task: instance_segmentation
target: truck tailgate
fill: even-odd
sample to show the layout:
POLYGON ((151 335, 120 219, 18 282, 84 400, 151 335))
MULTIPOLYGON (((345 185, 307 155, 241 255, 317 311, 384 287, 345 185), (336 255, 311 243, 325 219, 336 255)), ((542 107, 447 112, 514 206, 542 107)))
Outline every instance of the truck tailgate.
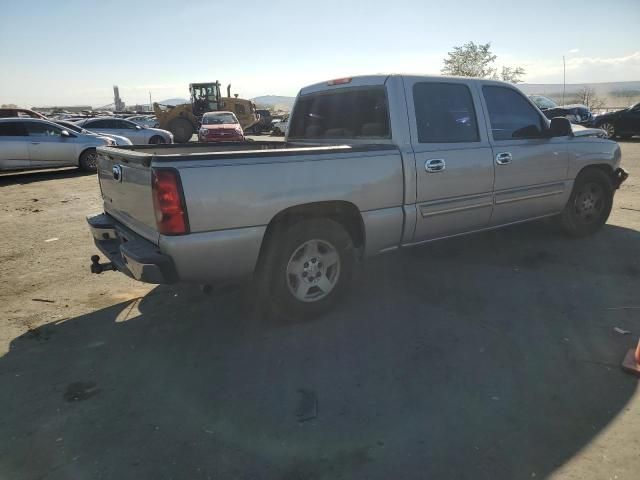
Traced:
POLYGON ((159 237, 156 225, 152 193, 151 178, 151 169, 146 162, 127 152, 120 152, 110 148, 108 153, 98 150, 98 175, 104 206, 104 211, 144 238, 156 244, 158 243, 159 237))

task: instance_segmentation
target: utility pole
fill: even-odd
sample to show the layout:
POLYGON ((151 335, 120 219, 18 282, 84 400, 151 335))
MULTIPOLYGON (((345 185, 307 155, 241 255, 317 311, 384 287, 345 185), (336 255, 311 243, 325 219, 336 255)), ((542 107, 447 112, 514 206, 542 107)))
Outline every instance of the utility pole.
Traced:
POLYGON ((565 105, 565 100, 566 80, 566 68, 565 57, 563 54, 563 88, 562 101, 562 105, 565 105))
POLYGON ((151 91, 149 91, 149 105, 150 111, 153 111, 153 107, 151 95, 151 91))

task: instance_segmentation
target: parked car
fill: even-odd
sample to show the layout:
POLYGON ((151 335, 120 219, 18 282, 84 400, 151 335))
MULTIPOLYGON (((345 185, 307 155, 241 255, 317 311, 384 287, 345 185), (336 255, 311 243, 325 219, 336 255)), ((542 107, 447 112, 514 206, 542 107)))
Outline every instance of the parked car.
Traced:
POLYGON ((605 113, 598 115, 593 119, 592 126, 599 128, 605 131, 608 138, 613 138, 618 137, 624 139, 630 138, 634 135, 640 135, 640 102, 625 109, 617 111, 605 113))
POLYGON ((96 171, 96 147, 108 145, 115 146, 115 141, 111 138, 76 132, 72 132, 52 122, 46 120, 26 118, 6 118, 0 120, 0 170, 10 170, 36 168, 50 168, 76 165, 86 171, 96 171))
POLYGON ((119 135, 127 138, 134 144, 156 144, 173 143, 173 135, 168 131, 154 128, 144 127, 128 120, 112 117, 96 117, 76 122, 76 124, 84 128, 97 133, 108 135, 119 135))
POLYGON ((134 122, 142 126, 153 128, 159 128, 159 123, 154 115, 138 115, 136 116, 127 117, 127 120, 134 122))
MULTIPOLYGON (((55 120, 52 122, 71 132, 81 133, 86 135, 105 136, 85 129, 70 121, 64 120, 55 120)), ((128 138, 121 136, 112 134, 107 137, 113 139, 117 146, 121 146, 132 145, 132 142, 128 138)))
POLYGON ((272 129, 272 134, 277 135, 283 135, 286 133, 288 125, 289 117, 289 115, 285 115, 282 119, 275 120, 272 124, 271 131, 272 129))
POLYGON ((390 75, 374 75, 323 82, 303 88, 296 99, 285 142, 249 141, 235 148, 197 144, 157 147, 141 146, 99 149, 99 178, 105 213, 87 219, 97 246, 110 260, 104 265, 97 256, 92 259, 92 272, 116 269, 138 280, 154 283, 186 282, 210 285, 255 275, 264 292, 261 297, 275 310, 289 317, 307 318, 331 308, 346 291, 360 258, 415 245, 550 216, 571 236, 586 236, 599 230, 609 217, 615 191, 628 175, 620 166, 621 150, 617 143, 595 136, 601 131, 588 128, 574 134, 567 118, 546 119, 530 100, 511 84, 483 79, 390 75))
POLYGON ((546 97, 539 95, 530 95, 529 97, 544 114, 549 119, 556 117, 565 117, 572 123, 582 125, 589 125, 593 118, 592 112, 590 110, 587 106, 579 104, 573 104, 560 106, 552 100, 546 97))
POLYGON ((0 118, 14 118, 12 117, 26 118, 47 119, 44 115, 29 109, 17 108, 0 108, 0 118))
POLYGON ((218 111, 214 112, 208 112, 203 115, 202 119, 202 123, 198 133, 198 140, 201 142, 239 141, 244 140, 244 133, 239 121, 233 112, 225 111, 218 111))

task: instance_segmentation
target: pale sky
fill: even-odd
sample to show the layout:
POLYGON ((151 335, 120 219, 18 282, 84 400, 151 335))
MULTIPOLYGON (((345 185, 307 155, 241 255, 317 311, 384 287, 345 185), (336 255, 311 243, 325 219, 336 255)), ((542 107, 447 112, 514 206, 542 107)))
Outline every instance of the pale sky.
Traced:
POLYGON ((534 2, 459 0, 453 2, 424 0, 312 1, 260 0, 224 1, 113 0, 16 1, 0 0, 0 103, 15 103, 25 106, 86 104, 97 107, 113 102, 112 86, 116 83, 126 104, 147 103, 150 90, 154 100, 188 96, 188 83, 219 80, 224 87, 231 82, 233 92, 247 98, 269 94, 294 96, 303 85, 337 77, 361 74, 401 72, 438 74, 447 51, 468 41, 491 42, 499 64, 525 66, 527 83, 562 83, 562 55, 567 58, 567 83, 622 81, 640 80, 640 0, 584 0, 578 1, 538 0, 534 2))

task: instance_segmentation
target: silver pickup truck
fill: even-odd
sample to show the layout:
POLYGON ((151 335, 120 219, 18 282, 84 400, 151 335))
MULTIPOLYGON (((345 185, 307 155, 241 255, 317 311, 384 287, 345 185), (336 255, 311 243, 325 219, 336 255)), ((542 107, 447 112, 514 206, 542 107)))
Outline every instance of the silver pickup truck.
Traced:
POLYGON ((207 285, 254 276, 265 287, 271 307, 290 317, 315 315, 333 306, 349 285, 355 264, 364 257, 450 237, 553 216, 567 233, 578 237, 594 233, 608 220, 615 191, 628 175, 620 166, 620 147, 592 130, 573 131, 566 118, 547 120, 538 108, 512 84, 480 79, 393 75, 379 75, 337 79, 302 88, 293 108, 285 142, 259 142, 116 147, 98 148, 98 174, 105 212, 87 219, 97 247, 110 260, 105 263, 92 256, 92 272, 114 269, 146 283, 188 282, 207 285))

